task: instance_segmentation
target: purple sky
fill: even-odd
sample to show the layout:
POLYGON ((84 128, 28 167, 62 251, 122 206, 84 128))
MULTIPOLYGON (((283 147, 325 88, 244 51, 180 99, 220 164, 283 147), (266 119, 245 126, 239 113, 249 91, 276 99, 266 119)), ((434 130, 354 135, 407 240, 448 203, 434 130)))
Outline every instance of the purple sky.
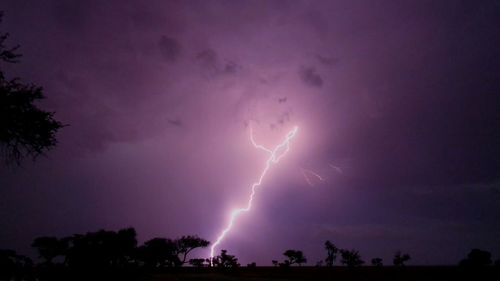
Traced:
MULTIPOLYGON (((288 155, 270 171, 256 197, 253 211, 243 216, 220 247, 237 256, 242 263, 268 264, 286 249, 302 249, 312 265, 324 257, 323 242, 328 239, 341 248, 357 248, 366 262, 379 255, 389 265, 396 249, 411 253, 411 264, 455 264, 474 247, 491 251, 495 259, 500 258, 500 2, 494 1, 36 1, 8 0, 0 8, 6 13, 0 30, 11 32, 10 44, 21 44, 22 63, 2 67, 10 78, 16 76, 44 87, 47 99, 41 106, 57 112, 56 118, 69 125, 58 133, 59 146, 33 163, 27 160, 21 168, 0 167, 0 248, 13 248, 29 255, 31 239, 43 235, 63 236, 106 228, 114 230, 132 225, 138 230, 140 242, 157 236, 170 237, 194 233, 213 242, 228 220, 229 209, 244 205, 252 182, 256 180, 268 156, 252 147, 249 138, 249 124, 253 127, 257 141, 274 147, 294 125, 301 127, 288 155), (312 169, 325 179, 309 186, 300 169, 312 169)), ((208 249, 195 254, 208 257, 208 249)))

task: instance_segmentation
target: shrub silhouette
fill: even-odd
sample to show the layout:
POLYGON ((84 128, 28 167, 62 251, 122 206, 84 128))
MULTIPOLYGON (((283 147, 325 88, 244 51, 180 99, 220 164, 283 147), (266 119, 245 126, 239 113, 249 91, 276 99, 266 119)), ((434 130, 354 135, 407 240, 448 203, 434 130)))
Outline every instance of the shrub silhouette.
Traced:
POLYGON ((490 265, 492 264, 491 253, 487 251, 485 251, 478 249, 472 249, 468 255, 467 258, 463 259, 459 264, 462 266, 471 266, 475 267, 480 266, 485 266, 490 265))
POLYGON ((355 267, 360 266, 365 263, 364 262, 361 258, 359 252, 353 249, 351 250, 342 249, 340 250, 341 258, 341 263, 347 266, 348 267, 355 267))
POLYGON ((410 255, 408 254, 402 254, 401 251, 397 251, 394 256, 393 261, 394 266, 405 266, 405 262, 406 262, 411 259, 410 255))
POLYGON ((27 256, 18 255, 15 251, 11 250, 4 249, 0 249, 0 280, 33 280, 32 274, 33 262, 27 256))
POLYGON ((202 258, 194 258, 196 259, 191 259, 189 260, 189 264, 193 266, 194 267, 196 267, 200 268, 205 266, 205 262, 206 260, 202 258))
POLYGON ((38 237, 32 242, 32 247, 36 248, 39 254, 39 257, 44 259, 47 265, 51 265, 53 263, 53 259, 59 256, 65 255, 68 247, 68 239, 62 239, 60 240, 55 237, 38 237))
POLYGON ((233 255, 231 255, 227 254, 227 250, 221 250, 221 254, 218 256, 212 258, 212 266, 222 268, 236 268, 240 266, 239 262, 238 264, 238 259, 233 255))
POLYGON ((284 252, 283 255, 287 257, 289 259, 284 261, 284 265, 290 266, 288 265, 298 264, 300 267, 302 263, 307 263, 307 259, 304 255, 302 251, 289 249, 284 252))
POLYGON ((383 266, 383 262, 382 258, 373 258, 371 261, 371 263, 372 265, 377 267, 381 267, 383 266))

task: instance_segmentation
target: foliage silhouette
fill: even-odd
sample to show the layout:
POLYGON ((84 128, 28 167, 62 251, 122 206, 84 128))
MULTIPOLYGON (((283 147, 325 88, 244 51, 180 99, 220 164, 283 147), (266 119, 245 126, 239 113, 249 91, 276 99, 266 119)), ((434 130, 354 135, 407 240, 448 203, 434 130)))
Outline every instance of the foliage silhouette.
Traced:
POLYGON ((470 266, 474 267, 491 265, 492 263, 491 254, 490 252, 478 249, 472 249, 468 255, 467 258, 463 259, 460 263, 461 266, 470 266))
MULTIPOLYGON (((2 70, 0 70, 0 148, 7 164, 15 163, 19 165, 22 158, 29 156, 34 159, 45 151, 55 146, 57 142, 55 135, 58 130, 63 127, 62 123, 54 119, 54 113, 41 110, 34 103, 44 98, 43 92, 42 88, 31 84, 24 84, 20 82, 18 78, 8 80, 2 70)), ((0 33, 0 62, 11 63, 16 63, 21 55, 17 52, 19 45, 12 47, 6 47, 5 42, 10 35, 7 33, 0 33)), ((4 13, 0 12, 0 24, 4 13)))
POLYGON ((136 233, 133 227, 116 232, 112 231, 101 230, 97 232, 90 232, 84 235, 76 234, 71 237, 65 238, 68 242, 68 248, 66 251, 65 263, 70 267, 76 269, 97 268, 124 268, 132 261, 135 247, 137 246, 136 233))
POLYGON ((175 241, 176 249, 176 254, 181 256, 182 258, 179 257, 180 262, 184 264, 186 263, 187 255, 193 250, 197 248, 203 248, 207 247, 210 243, 209 241, 201 238, 197 236, 191 236, 187 235, 189 236, 183 236, 175 241))
POLYGON ((143 263, 145 267, 152 269, 158 268, 179 266, 182 264, 177 255, 175 242, 170 239, 162 238, 153 238, 153 239, 146 241, 143 246, 138 248, 138 259, 143 263))
POLYGON ((224 268, 235 268, 240 267, 240 263, 239 265, 238 260, 234 255, 229 255, 227 254, 227 250, 221 250, 221 254, 218 256, 212 258, 212 265, 213 267, 224 268))
POLYGON ((302 251, 289 249, 290 250, 287 250, 282 254, 288 258, 288 260, 285 260, 284 264, 289 265, 298 264, 300 267, 302 263, 307 263, 307 259, 304 255, 302 251))
POLYGON ((374 258, 371 260, 371 264, 374 266, 378 267, 382 267, 383 265, 383 259, 381 258, 374 258))
POLYGON ((401 251, 397 251, 394 256, 393 261, 394 266, 405 266, 405 262, 409 261, 411 258, 409 254, 402 254, 401 251))
POLYGON ((341 258, 341 263, 347 266, 347 267, 354 267, 360 266, 365 263, 364 262, 361 258, 359 252, 353 249, 351 250, 342 249, 340 250, 341 258))
POLYGON ((15 251, 11 250, 0 249, 0 280, 31 280, 35 279, 32 276, 33 262, 27 256, 18 255, 15 251))
POLYGON ((119 278, 121 280, 138 280, 141 270, 145 269, 144 264, 140 259, 139 253, 137 245, 136 232, 134 228, 127 228, 117 231, 112 231, 102 230, 95 232, 89 232, 85 234, 75 234, 71 236, 58 239, 54 237, 40 237, 35 239, 32 246, 38 250, 40 258, 43 262, 36 267, 38 280, 94 280, 100 278, 106 279, 119 278), (63 263, 53 263, 54 258, 62 256, 63 263))
POLYGON ((39 257, 44 259, 47 264, 50 265, 53 263, 53 259, 59 256, 65 255, 68 247, 68 239, 62 239, 60 240, 55 237, 38 237, 32 242, 32 247, 36 248, 39 254, 39 257))
POLYGON ((325 259, 326 266, 332 267, 334 263, 336 260, 339 249, 332 243, 328 240, 327 240, 324 245, 327 252, 327 256, 325 259))
POLYGON ((278 266, 281 267, 290 267, 290 262, 289 260, 285 260, 283 263, 279 263, 278 266))
MULTIPOLYGON (((138 248, 135 229, 128 228, 117 231, 102 230, 83 234, 77 234, 59 239, 55 237, 39 237, 33 240, 32 246, 38 251, 41 263, 34 266, 32 261, 28 258, 18 255, 13 250, 0 250, 0 281, 7 280, 119 280, 154 280, 156 274, 179 277, 184 281, 182 274, 194 272, 204 274, 210 274, 211 278, 218 272, 238 275, 252 272, 253 281, 256 277, 255 273, 263 272, 257 269, 256 263, 249 263, 246 270, 228 270, 241 267, 235 255, 229 255, 226 250, 221 250, 220 254, 212 259, 194 258, 187 261, 193 267, 180 270, 176 268, 184 265, 186 258, 193 249, 208 246, 210 242, 196 236, 183 236, 177 239, 159 238, 152 238, 138 248), (199 268, 214 266, 215 269, 199 268), (57 259, 65 262, 55 263, 57 259)), ((406 272, 422 272, 411 268, 407 270, 394 269, 389 268, 373 270, 369 268, 356 270, 345 270, 333 268, 294 270, 277 270, 269 276, 278 276, 282 274, 288 278, 293 274, 336 272, 350 275, 354 272, 369 272, 380 276, 392 272, 398 274, 406 272)), ((282 254, 288 258, 281 263, 276 260, 271 261, 274 267, 283 267, 287 268, 295 264, 299 265, 308 262, 301 250, 287 250, 282 254)), ((462 265, 476 266, 492 264, 491 253, 473 248, 462 265)), ((335 248, 340 256, 340 262, 350 268, 359 266, 364 263, 358 251, 335 248)), ((478 280, 482 275, 499 272, 496 268, 483 266, 482 269, 452 271, 456 274, 471 272, 478 280)), ((410 256, 397 251, 395 255, 395 267, 403 266, 410 256)), ((372 258, 371 264, 378 267, 382 266, 382 258, 372 258)), ((325 243, 326 249, 333 249, 330 243, 325 243)), ((315 266, 322 266, 324 260, 320 260, 315 266)), ((442 274, 450 274, 449 268, 442 274)), ((498 259, 495 264, 500 265, 498 259)))
MULTIPOLYGON (((7 39, 10 35, 9 33, 3 33, 1 34, 0 35, 0 61, 2 61, 10 63, 14 63, 19 62, 19 59, 22 55, 16 52, 19 49, 20 45, 17 45, 13 47, 8 47, 4 44, 7 39)), ((0 11, 0 23, 2 22, 3 18, 3 11, 0 11)))
POLYGON ((193 267, 197 267, 200 268, 205 266, 205 263, 206 259, 200 258, 194 258, 196 259, 191 259, 189 260, 189 264, 193 266, 193 267))

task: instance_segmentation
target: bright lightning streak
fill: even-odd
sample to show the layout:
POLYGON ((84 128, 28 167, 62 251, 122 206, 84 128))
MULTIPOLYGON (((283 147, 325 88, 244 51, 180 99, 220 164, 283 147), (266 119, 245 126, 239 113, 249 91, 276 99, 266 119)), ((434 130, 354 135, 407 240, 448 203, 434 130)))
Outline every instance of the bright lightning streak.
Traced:
POLYGON ((337 172, 341 174, 343 173, 342 169, 341 168, 330 163, 329 162, 329 166, 337 172))
POLYGON ((323 181, 325 180, 317 173, 311 170, 307 169, 305 169, 307 172, 317 178, 318 180, 323 181))
POLYGON ((250 211, 254 197, 256 193, 256 189, 261 185, 264 178, 268 171, 272 165, 278 163, 283 156, 289 151, 290 147, 290 141, 294 138, 298 131, 298 127, 294 127, 286 136, 284 141, 278 145, 272 150, 265 147, 256 143, 253 137, 253 132, 250 128, 250 139, 252 144, 255 148, 263 150, 271 155, 267 158, 266 164, 257 182, 253 183, 251 187, 251 193, 246 207, 232 210, 231 213, 229 222, 225 229, 221 233, 216 240, 212 245, 210 251, 210 260, 212 261, 215 252, 215 248, 220 244, 227 234, 232 228, 236 220, 240 214, 250 211))
POLYGON ((251 142, 254 147, 265 151, 272 154, 273 152, 273 151, 263 146, 256 143, 253 136, 253 130, 251 126, 250 131, 250 138, 251 142))
POLYGON ((301 171, 305 180, 308 184, 308 185, 312 187, 314 186, 313 184, 303 169, 301 169, 301 171))
POLYGON ((315 186, 308 175, 309 174, 315 177, 320 181, 324 181, 323 177, 322 177, 317 173, 311 170, 303 168, 301 168, 301 173, 302 171, 303 176, 306 181, 310 186, 315 186))

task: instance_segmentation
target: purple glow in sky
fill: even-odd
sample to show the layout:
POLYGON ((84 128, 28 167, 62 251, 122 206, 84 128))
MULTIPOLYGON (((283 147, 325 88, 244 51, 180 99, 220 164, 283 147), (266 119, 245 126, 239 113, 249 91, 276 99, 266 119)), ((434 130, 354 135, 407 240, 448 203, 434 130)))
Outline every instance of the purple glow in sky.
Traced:
POLYGON ((269 172, 272 165, 277 163, 287 154, 290 149, 290 143, 297 134, 298 130, 298 127, 294 127, 291 131, 288 132, 284 140, 274 148, 272 149, 267 148, 255 142, 252 129, 250 128, 251 132, 250 137, 252 143, 254 147, 265 152, 269 155, 257 181, 252 184, 250 191, 251 191, 245 207, 235 209, 231 210, 229 221, 226 227, 222 230, 221 234, 217 237, 210 247, 210 254, 209 256, 212 264, 213 257, 217 256, 216 248, 221 244, 228 233, 235 227, 234 225, 237 221, 238 217, 243 214, 250 211, 258 188, 262 185, 265 177, 269 172))
MULTIPOLYGON (((242 264, 269 265, 287 249, 302 249, 312 266, 326 255, 322 245, 327 238, 341 248, 357 248, 366 261, 378 256, 389 262, 397 249, 411 254, 411 264, 455 264, 474 247, 491 251, 494 258, 500 258, 500 94, 500 5, 498 1, 79 1, 41 1, 5 0, 0 8, 5 14, 0 30, 10 32, 9 44, 21 44, 22 62, 1 67, 7 75, 43 86, 47 98, 41 106, 56 113, 56 118, 69 125, 58 134, 59 146, 34 162, 26 161, 21 168, 0 167, 0 248, 12 248, 29 255, 32 238, 43 235, 64 236, 98 230, 135 226, 141 242, 154 237, 172 237, 194 233, 213 242, 226 225, 229 211, 245 205, 250 188, 270 155, 257 152, 248 139, 251 124, 257 143, 273 148, 296 125, 301 135, 293 140, 293 150, 272 171, 253 204, 251 215, 238 217, 238 226, 225 238, 223 248, 237 256, 242 264)), ((206 249, 192 254, 207 257, 206 249)))

